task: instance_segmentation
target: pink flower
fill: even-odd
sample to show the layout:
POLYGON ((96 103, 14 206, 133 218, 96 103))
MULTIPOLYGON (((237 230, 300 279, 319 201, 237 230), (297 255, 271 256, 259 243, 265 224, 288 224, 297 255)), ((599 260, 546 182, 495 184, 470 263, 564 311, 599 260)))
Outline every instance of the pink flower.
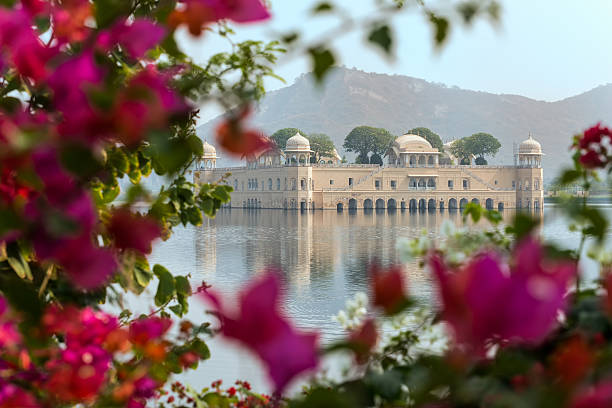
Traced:
POLYGON ((151 341, 160 339, 169 329, 172 324, 172 320, 155 316, 145 318, 136 320, 131 323, 129 330, 129 335, 132 342, 140 345, 144 345, 151 341))
POLYGON ((84 40, 91 30, 86 24, 87 20, 92 16, 92 4, 87 0, 64 0, 60 5, 56 5, 52 11, 54 36, 61 42, 79 42, 84 40))
POLYGON ((442 317, 451 325, 457 343, 468 347, 476 354, 483 355, 488 341, 500 340, 512 343, 522 343, 535 344, 541 342, 556 325, 558 312, 564 310, 567 304, 566 293, 569 284, 576 274, 576 264, 570 261, 553 261, 545 258, 540 243, 529 237, 519 244, 513 254, 514 265, 511 269, 501 261, 499 255, 491 252, 486 252, 475 257, 465 266, 458 270, 450 270, 439 255, 435 254, 430 257, 429 264, 436 276, 442 303, 442 317))
POLYGON ((32 154, 35 169, 43 184, 43 196, 29 202, 24 212, 33 225, 30 234, 37 255, 41 260, 51 259, 60 264, 75 284, 84 289, 94 288, 105 282, 116 269, 116 262, 112 253, 95 245, 92 238, 93 229, 97 222, 97 215, 92 200, 87 191, 78 186, 75 181, 60 165, 55 152, 51 149, 42 149, 32 154), (53 227, 52 217, 61 219, 66 224, 73 223, 74 229, 66 231, 58 230, 53 227))
POLYGON ((122 249, 132 249, 140 252, 143 254, 150 254, 152 249, 151 242, 161 236, 161 229, 158 223, 150 217, 132 213, 129 209, 122 208, 114 211, 107 229, 112 236, 116 247, 122 249))
POLYGON ((118 45, 133 59, 139 59, 143 57, 147 51, 156 46, 163 38, 165 34, 165 30, 160 26, 153 22, 145 19, 137 18, 130 24, 125 20, 116 23, 110 30, 103 33, 98 37, 98 44, 103 50, 107 51, 118 45))
POLYGON ((45 385, 46 390, 60 399, 65 401, 84 402, 90 402, 95 400, 106 379, 106 374, 110 366, 111 359, 109 354, 101 348, 97 346, 88 346, 76 349, 70 348, 64 350, 58 359, 50 361, 47 365, 49 372, 49 378, 45 385))
POLYGON ((0 380, 0 408, 39 408, 40 406, 32 395, 20 388, 10 383, 0 380))
POLYGON ((584 131, 583 135, 576 141, 572 147, 580 153, 579 162, 586 168, 605 168, 610 161, 612 156, 611 146, 612 142, 612 130, 598 124, 584 131))
POLYGON ((174 12, 170 17, 169 26, 176 26, 186 23, 192 35, 200 35, 204 25, 221 20, 228 19, 240 23, 244 23, 260 21, 268 19, 271 16, 261 0, 184 0, 185 7, 174 12))
POLYGON ((62 309, 55 305, 51 305, 45 312, 42 321, 48 333, 65 335, 66 345, 71 348, 78 348, 91 345, 102 346, 106 341, 110 334, 119 328, 118 319, 114 316, 101 311, 97 311, 89 307, 80 310, 73 306, 69 306, 62 309))
POLYGON ((369 271, 373 296, 373 304, 383 309, 386 314, 392 314, 398 312, 405 303, 407 299, 405 293, 405 283, 403 272, 401 266, 395 265, 391 266, 385 270, 375 263, 370 266, 369 271))
POLYGON ((183 98, 170 88, 168 76, 158 71, 153 65, 149 65, 137 74, 128 82, 127 87, 119 96, 113 111, 113 119, 118 137, 125 145, 132 146, 144 139, 148 130, 164 128, 172 116, 186 113, 189 109, 183 98))
POLYGON ((360 363, 365 363, 376 345, 378 338, 378 333, 374 319, 368 319, 358 328, 350 333, 348 340, 353 346, 357 362, 360 363))
POLYGON ((223 122, 217 127, 216 132, 217 139, 220 145, 229 153, 239 156, 245 156, 253 153, 267 150, 273 146, 273 142, 257 131, 244 129, 244 122, 250 113, 250 107, 243 107, 238 111, 233 113, 223 122))
POLYGON ((317 344, 318 340, 318 335, 314 333, 301 333, 296 330, 285 317, 280 310, 280 285, 276 271, 268 270, 264 276, 253 282, 240 293, 239 313, 229 313, 222 305, 218 297, 210 292, 204 292, 203 296, 214 304, 219 314, 221 322, 221 330, 224 336, 238 341, 258 355, 266 365, 270 376, 275 385, 276 392, 280 393, 295 376, 307 370, 314 369, 318 364, 317 344))
POLYGON ((584 391, 575 397, 571 405, 571 408, 609 408, 612 404, 612 381, 604 381, 584 391))

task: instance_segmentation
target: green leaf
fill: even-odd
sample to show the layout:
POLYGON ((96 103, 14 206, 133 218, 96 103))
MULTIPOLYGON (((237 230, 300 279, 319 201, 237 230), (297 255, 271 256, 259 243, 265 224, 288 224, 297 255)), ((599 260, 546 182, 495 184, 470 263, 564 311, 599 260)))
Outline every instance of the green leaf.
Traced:
POLYGON ((203 147, 203 143, 202 141, 197 135, 193 134, 187 138, 187 142, 190 148, 194 155, 200 157, 202 156, 204 152, 203 147))
POLYGON ((512 234, 516 236, 517 241, 530 234, 537 225, 537 220, 528 215, 524 213, 517 213, 515 217, 512 225, 506 228, 507 232, 512 234))
POLYGON ((581 176, 582 175, 580 171, 573 169, 567 169, 562 172, 562 173, 560 177, 560 183, 564 185, 570 184, 580 178, 581 176))
POLYGON ((478 204, 471 202, 466 205, 466 206, 463 212, 463 217, 464 223, 470 215, 474 223, 478 223, 481 217, 483 212, 483 208, 478 204))
POLYGON ((107 162, 110 166, 115 169, 119 172, 120 178, 124 174, 128 172, 130 166, 129 159, 125 153, 122 149, 115 148, 107 152, 108 158, 107 162))
POLYGON ((368 41, 373 44, 379 46, 387 55, 391 55, 391 50, 393 42, 391 30, 389 26, 385 24, 376 26, 371 30, 368 37, 368 41))
POLYGON ((400 372, 393 370, 392 370, 381 373, 371 373, 366 377, 366 381, 375 391, 378 394, 387 400, 394 400, 400 396, 402 383, 402 376, 400 372))
POLYGON ((206 360, 210 358, 211 354, 209 349, 205 342, 197 338, 191 342, 190 347, 191 351, 195 352, 202 360, 206 360))
POLYGON ((21 257, 8 257, 7 261, 11 267, 21 279, 26 279, 32 282, 33 278, 32 273, 29 266, 28 262, 24 261, 21 257))
POLYGON ((328 49, 320 46, 318 47, 312 48, 308 51, 311 57, 314 75, 317 82, 321 83, 327 73, 335 63, 335 58, 332 52, 328 49))
POLYGON ((105 28, 109 26, 122 16, 128 16, 131 12, 133 0, 94 0, 95 17, 98 29, 105 28))
POLYGON ((191 295, 192 291, 191 286, 188 279, 186 277, 182 276, 179 276, 175 277, 175 286, 177 294, 179 294, 187 297, 191 295))
POLYGON ((153 269, 154 274, 158 277, 159 283, 157 291, 155 297, 155 302, 156 306, 161 306, 169 302, 173 298, 175 294, 175 290, 174 279, 170 272, 165 268, 157 263, 153 269))
POLYGON ((221 395, 215 392, 210 392, 204 395, 203 400, 206 404, 208 408, 230 408, 232 401, 230 398, 221 395))
POLYGON ((312 9, 312 13, 315 14, 330 12, 334 10, 334 5, 328 2, 324 1, 319 3, 312 9))
POLYGON ((441 47, 447 38, 449 30, 449 21, 444 17, 437 16, 433 13, 429 13, 429 19, 434 29, 434 39, 437 47, 441 47))
POLYGON ((83 178, 87 178, 100 171, 103 167, 99 161, 92 153, 91 149, 79 144, 71 144, 64 147, 61 152, 61 161, 65 168, 76 175, 83 178))

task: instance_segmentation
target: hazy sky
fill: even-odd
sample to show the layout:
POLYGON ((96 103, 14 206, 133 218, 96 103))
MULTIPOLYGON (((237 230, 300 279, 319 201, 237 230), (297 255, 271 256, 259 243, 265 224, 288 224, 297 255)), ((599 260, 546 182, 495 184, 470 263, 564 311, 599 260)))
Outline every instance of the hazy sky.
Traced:
MULTIPOLYGON (((390 62, 364 43, 364 31, 352 32, 338 38, 331 45, 338 54, 340 64, 370 72, 402 74, 468 89, 500 93, 518 94, 541 100, 553 101, 577 94, 612 81, 612 0, 501 0, 503 7, 501 25, 494 27, 486 21, 480 21, 470 28, 455 26, 448 42, 441 52, 433 50, 431 29, 422 16, 413 12, 404 13, 392 21, 397 37, 396 60, 390 62)), ((290 28, 298 28, 310 38, 315 38, 336 25, 338 20, 333 17, 312 17, 306 12, 318 1, 302 0, 271 0, 273 19, 265 24, 250 26, 237 26, 238 39, 273 39, 278 32, 285 32, 290 28)), ((181 47, 200 63, 213 53, 227 48, 225 43, 209 38, 194 40, 185 35, 180 40, 181 47)), ((310 70, 308 59, 293 57, 282 61, 275 71, 290 84, 299 75, 310 70)), ((351 8, 354 15, 369 15, 373 0, 336 1, 351 8)), ((269 91, 286 85, 274 80, 266 83, 269 91)), ((445 2, 438 0, 434 5, 445 2)))

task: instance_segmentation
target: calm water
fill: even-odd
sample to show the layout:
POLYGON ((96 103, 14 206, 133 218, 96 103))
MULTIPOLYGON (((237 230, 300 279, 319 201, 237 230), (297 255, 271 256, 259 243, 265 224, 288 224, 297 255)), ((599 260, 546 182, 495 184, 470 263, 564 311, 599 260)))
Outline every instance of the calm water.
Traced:
MULTIPOLYGON (((152 256, 152 263, 161 263, 177 274, 191 274, 193 284, 197 286, 203 280, 228 296, 234 295, 239 287, 268 265, 282 265, 286 292, 285 307, 300 328, 321 330, 324 342, 343 335, 342 330, 330 317, 345 307, 345 301, 359 291, 367 291, 366 264, 375 257, 383 263, 399 262, 397 243, 399 239, 415 238, 425 229, 431 238, 437 238, 443 220, 449 219, 458 225, 462 224, 460 212, 413 213, 405 212, 364 214, 362 210, 354 214, 323 211, 302 214, 277 210, 234 210, 221 211, 217 217, 198 228, 177 229, 175 235, 168 241, 157 245, 152 256)), ((259 390, 267 390, 268 386, 259 363, 247 353, 217 338, 211 344, 213 357, 184 379, 197 386, 203 386, 220 377, 228 385, 235 379, 250 380, 259 390)), ((567 230, 567 221, 551 206, 546 206, 541 231, 546 238, 568 248, 577 247, 578 235, 567 230)), ((412 295, 423 301, 433 302, 433 294, 429 275, 413 263, 405 265, 412 295)), ((206 307, 196 299, 192 299, 188 318, 194 321, 212 321, 205 313, 206 307)), ((583 265, 586 275, 593 277, 596 273, 593 265, 587 262, 583 265)), ((604 206, 608 216, 612 215, 612 207, 604 206)), ((511 217, 512 213, 506 210, 505 217, 511 217)), ((333 367, 337 362, 327 363, 333 367)))

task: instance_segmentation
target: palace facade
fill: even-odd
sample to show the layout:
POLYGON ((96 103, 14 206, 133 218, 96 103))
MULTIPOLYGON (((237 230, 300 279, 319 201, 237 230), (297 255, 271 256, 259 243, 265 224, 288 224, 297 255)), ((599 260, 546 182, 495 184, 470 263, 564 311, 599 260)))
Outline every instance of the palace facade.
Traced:
POLYGON ((271 149, 247 158, 245 167, 216 168, 217 154, 213 146, 205 142, 203 156, 192 171, 195 184, 215 182, 230 172, 225 181, 235 188, 229 206, 233 208, 265 208, 313 210, 317 209, 350 210, 354 209, 449 210, 461 209, 469 202, 476 202, 489 209, 513 208, 540 211, 543 207, 543 170, 541 165, 542 153, 541 145, 531 137, 520 143, 514 165, 464 165, 442 164, 449 161, 441 159, 442 154, 425 139, 417 135, 406 134, 395 139, 386 155, 387 164, 344 164, 335 150, 333 157, 323 157, 316 163, 311 163, 311 151, 308 139, 298 133, 289 139, 284 150, 271 149))

